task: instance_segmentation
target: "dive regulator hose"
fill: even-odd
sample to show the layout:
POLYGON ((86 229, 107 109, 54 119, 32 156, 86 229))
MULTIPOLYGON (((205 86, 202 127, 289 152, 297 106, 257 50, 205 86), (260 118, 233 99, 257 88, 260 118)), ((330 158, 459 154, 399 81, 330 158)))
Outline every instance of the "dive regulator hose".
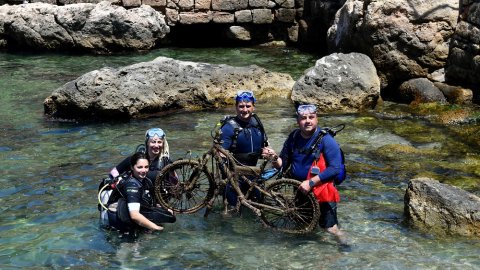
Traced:
POLYGON ((101 195, 104 189, 110 185, 111 184, 107 184, 105 185, 99 190, 97 198, 98 198, 99 205, 101 205, 101 207, 108 211, 109 209, 102 203, 101 199, 101 195))

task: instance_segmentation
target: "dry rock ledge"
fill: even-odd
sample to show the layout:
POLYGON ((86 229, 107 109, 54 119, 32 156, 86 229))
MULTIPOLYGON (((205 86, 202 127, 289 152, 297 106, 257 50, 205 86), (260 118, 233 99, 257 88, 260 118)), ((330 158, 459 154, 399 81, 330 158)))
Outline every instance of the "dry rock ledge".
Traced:
MULTIPOLYGON (((403 0, 370 1, 354 0, 347 0, 343 6, 337 11, 334 23, 328 30, 328 42, 331 51, 340 52, 357 52, 366 54, 371 58, 379 74, 382 89, 392 85, 398 85, 407 80, 414 78, 426 77, 429 73, 444 67, 449 53, 449 41, 455 30, 457 24, 459 0, 421 0, 417 1, 403 0)), ((390 91, 395 91, 395 86, 390 91)))
POLYGON ((434 232, 440 234, 447 234, 480 237, 480 198, 459 188, 440 183, 434 179, 426 178, 418 178, 410 180, 405 196, 405 213, 407 222, 414 227, 430 232, 434 232))
POLYGON ((0 47, 28 48, 37 50, 60 51, 86 51, 101 54, 109 54, 113 52, 128 51, 136 51, 152 49, 169 33, 170 29, 166 24, 163 15, 147 5, 143 5, 137 8, 127 9, 105 1, 97 4, 84 3, 59 6, 42 3, 35 3, 11 6, 7 5, 0 6, 0 47))
POLYGON ((253 89, 258 99, 279 98, 289 98, 294 82, 290 75, 272 72, 254 65, 246 67, 237 67, 221 64, 220 65, 182 61, 164 57, 158 57, 152 61, 139 63, 121 68, 104 68, 89 72, 53 91, 52 95, 46 98, 44 102, 45 115, 54 119, 76 120, 87 119, 126 119, 166 113, 180 110, 191 111, 203 109, 216 108, 234 103, 233 97, 238 89, 253 89))
POLYGON ((296 103, 310 103, 317 104, 320 111, 325 112, 333 112, 354 113, 366 109, 374 108, 380 98, 380 81, 375 67, 369 57, 363 54, 357 53, 351 53, 347 54, 339 53, 334 53, 317 60, 314 67, 307 69, 302 77, 298 79, 293 88, 291 98, 296 103))

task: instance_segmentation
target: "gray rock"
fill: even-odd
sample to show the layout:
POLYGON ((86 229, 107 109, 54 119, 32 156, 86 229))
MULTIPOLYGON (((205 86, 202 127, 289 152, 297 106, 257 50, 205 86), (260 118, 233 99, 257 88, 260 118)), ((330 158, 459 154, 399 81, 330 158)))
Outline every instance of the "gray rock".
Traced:
POLYGON ((256 9, 252 10, 252 22, 255 24, 268 24, 272 23, 274 15, 273 15, 271 10, 269 9, 256 9))
POLYGON ((415 78, 407 81, 401 84, 398 91, 400 96, 399 100, 405 103, 416 103, 414 104, 433 102, 446 103, 446 99, 442 92, 429 80, 425 78, 415 78))
POLYGON ((250 10, 240 10, 242 11, 237 11, 234 13, 235 17, 235 21, 238 23, 248 23, 252 22, 252 14, 250 10))
POLYGON ((132 65, 117 69, 111 68, 105 68, 87 73, 57 89, 44 102, 45 114, 50 117, 58 119, 96 119, 103 120, 111 118, 123 119, 146 116, 154 114, 163 114, 179 110, 191 111, 207 108, 216 108, 234 103, 233 97, 237 90, 246 89, 252 89, 259 100, 277 97, 287 98, 294 83, 290 75, 271 72, 258 66, 238 67, 181 61, 163 57, 159 57, 152 61, 132 65))
POLYGON ((281 22, 292 23, 295 21, 296 10, 294 9, 289 9, 281 8, 277 10, 275 16, 277 20, 281 22))
POLYGON ((317 104, 320 111, 327 112, 335 111, 348 112, 356 112, 363 109, 372 108, 376 105, 380 95, 380 82, 375 67, 370 59, 365 55, 357 53, 345 54, 340 53, 338 54, 334 53, 317 61, 315 66, 307 70, 305 74, 294 85, 291 98, 295 103, 310 103, 317 104))
POLYGON ((294 43, 298 41, 299 31, 299 26, 295 24, 288 28, 288 37, 289 41, 294 42, 294 43))
POLYGON ((193 9, 195 5, 194 0, 179 0, 178 5, 179 8, 183 11, 189 11, 193 9))
POLYGON ((348 0, 341 9, 337 12, 334 24, 328 31, 328 39, 329 47, 332 52, 349 52, 353 51, 363 53, 371 57, 379 73, 383 89, 390 85, 390 89, 395 89, 400 83, 413 78, 426 77, 429 71, 441 68, 445 65, 449 50, 448 44, 457 24, 457 19, 459 0, 422 0, 416 1, 402 0, 369 1, 353 0, 348 0))
POLYGON ((295 6, 295 0, 274 0, 274 1, 279 7, 288 8, 294 8, 295 6))
POLYGON ((406 221, 412 226, 429 232, 433 232, 443 234, 450 234, 480 237, 480 198, 459 188, 440 183, 434 179, 424 178, 417 178, 409 181, 405 196, 405 211, 406 221))
POLYGON ((173 26, 179 21, 180 17, 178 11, 175 9, 170 8, 166 8, 165 11, 167 23, 168 25, 173 26))
POLYGON ((232 11, 246 9, 248 6, 248 0, 212 0, 212 10, 217 11, 232 11))
POLYGON ((142 4, 151 6, 157 8, 165 8, 167 4, 166 5, 167 1, 165 0, 142 0, 142 4))
MULTIPOLYGON (((84 0, 80 1, 76 0, 55 0, 51 1, 51 0, 49 1, 54 2, 50 4, 56 4, 58 1, 58 4, 65 5, 81 3, 94 3, 94 4, 102 2, 102 0, 84 0)), ((37 0, 34 1, 30 1, 30 3, 38 2, 49 3, 51 3, 47 1, 37 0)), ((108 2, 117 2, 118 4, 122 4, 122 1, 120 0, 113 0, 108 2)))
POLYGON ((460 21, 455 30, 455 34, 453 35, 450 47, 450 51, 446 68, 446 81, 451 84, 467 86, 469 87, 473 86, 474 94, 478 97, 480 97, 480 2, 476 1, 461 1, 465 5, 462 9, 459 17, 460 21))
POLYGON ((249 0, 249 7, 252 8, 264 8, 268 7, 269 0, 249 0))
POLYGON ((211 5, 212 0, 195 0, 195 9, 198 10, 209 10, 211 5))
POLYGON ((98 4, 76 4, 61 6, 39 3, 15 6, 0 6, 0 14, 5 15, 0 17, 0 26, 4 25, 4 31, 3 36, 8 46, 22 47, 35 50, 90 51, 96 53, 111 53, 121 51, 134 51, 151 49, 169 33, 169 27, 165 24, 164 16, 149 6, 144 5, 138 8, 127 9, 113 5, 105 1, 98 4))
POLYGON ((212 14, 208 12, 181 12, 179 15, 179 22, 182 24, 202 24, 209 23, 212 19, 212 14))
POLYGON ((142 5, 141 0, 121 0, 123 8, 124 7, 130 8, 133 7, 138 7, 142 5))
POLYGON ((435 71, 429 74, 428 74, 427 78, 433 82, 439 82, 444 83, 445 81, 445 72, 444 68, 442 68, 440 69, 435 71))
POLYGON ((221 23, 230 24, 234 23, 235 19, 235 15, 231 13, 227 12, 214 12, 216 11, 212 12, 212 21, 215 23, 221 23))
POLYGON ((251 34, 249 30, 249 29, 246 28, 241 26, 230 26, 226 34, 229 38, 233 40, 246 41, 250 41, 251 39, 251 34))

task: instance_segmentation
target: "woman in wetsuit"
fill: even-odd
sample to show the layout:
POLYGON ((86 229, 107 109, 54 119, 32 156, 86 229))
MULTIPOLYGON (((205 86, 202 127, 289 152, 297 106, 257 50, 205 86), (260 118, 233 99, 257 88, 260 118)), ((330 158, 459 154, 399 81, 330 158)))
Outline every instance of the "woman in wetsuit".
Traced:
POLYGON ((122 183, 118 187, 115 191, 118 194, 112 194, 108 204, 109 206, 117 202, 116 211, 108 211, 108 225, 121 231, 130 231, 137 228, 144 228, 155 231, 159 231, 163 230, 162 223, 174 223, 176 219, 171 210, 167 210, 155 205, 154 200, 154 188, 152 182, 147 176, 149 169, 149 163, 147 155, 141 152, 137 152, 130 159, 131 175, 122 183))
MULTIPOLYGON (((145 138, 145 145, 144 149, 148 159, 149 163, 149 170, 147 175, 150 180, 155 181, 157 173, 165 166, 172 162, 171 161, 169 155, 169 148, 165 132, 160 128, 152 128, 146 131, 145 138)), ((112 179, 130 170, 130 157, 127 157, 120 163, 110 171, 110 178, 112 179)))

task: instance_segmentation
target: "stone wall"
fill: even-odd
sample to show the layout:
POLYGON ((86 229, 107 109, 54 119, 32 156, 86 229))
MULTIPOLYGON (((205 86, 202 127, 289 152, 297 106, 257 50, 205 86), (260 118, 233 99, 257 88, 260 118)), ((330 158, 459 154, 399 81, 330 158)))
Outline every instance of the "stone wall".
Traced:
MULTIPOLYGON (((203 40, 215 43, 226 39, 235 42, 262 43, 272 41, 286 41, 300 47, 327 53, 326 33, 334 18, 336 12, 347 0, 106 0, 116 5, 120 5, 129 8, 137 7, 143 4, 148 5, 165 15, 167 24, 172 27, 170 36, 173 40, 187 38, 178 42, 180 44, 194 40, 203 40)), ((0 0, 0 5, 4 3, 13 4, 21 4, 25 1, 30 2, 42 2, 59 5, 64 5, 76 3, 97 3, 103 0, 0 0)))
MULTIPOLYGON (((223 27, 213 29, 219 29, 223 32, 218 34, 234 40, 243 41, 254 41, 257 39, 262 41, 283 40, 290 42, 297 42, 298 36, 297 10, 299 3, 305 1, 287 0, 107 0, 114 4, 129 8, 138 7, 142 5, 149 5, 158 11, 165 15, 165 19, 168 25, 172 27, 172 32, 175 33, 175 26, 187 27, 192 25, 197 31, 199 25, 209 26, 200 29, 206 32, 212 29, 209 27, 216 24, 223 27), (261 35, 257 34, 260 30, 261 35)), ((29 0, 29 2, 44 2, 52 4, 63 5, 78 3, 97 3, 102 0, 29 0)), ((13 4, 20 4, 25 0, 0 0, 13 4)))
POLYGON ((177 24, 200 24, 212 22, 222 24, 243 24, 247 23, 256 24, 270 24, 276 22, 293 23, 295 19, 295 4, 294 0, 277 0, 273 1, 265 0, 122 0, 122 5, 126 7, 135 7, 144 4, 149 5, 156 9, 165 13, 168 25, 173 26, 177 24))

